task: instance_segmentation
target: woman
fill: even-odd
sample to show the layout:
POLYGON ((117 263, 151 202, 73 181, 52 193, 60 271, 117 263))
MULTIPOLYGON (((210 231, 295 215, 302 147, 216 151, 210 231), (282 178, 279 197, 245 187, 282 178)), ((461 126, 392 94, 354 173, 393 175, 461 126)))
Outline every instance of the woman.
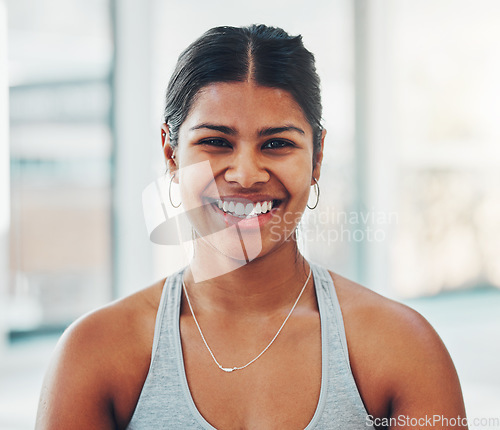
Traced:
POLYGON ((97 311, 76 322, 63 335, 43 387, 37 423, 39 429, 166 429, 297 429, 442 428, 444 419, 464 418, 465 414, 458 378, 444 345, 429 324, 418 313, 305 260, 298 250, 294 230, 307 205, 311 186, 317 199, 325 133, 322 128, 319 83, 312 54, 304 48, 300 37, 291 37, 282 30, 259 25, 246 28, 221 27, 208 31, 181 55, 168 87, 162 143, 172 183, 179 183, 182 201, 171 201, 173 206, 181 205, 194 230, 194 256, 189 267, 148 288, 97 311))

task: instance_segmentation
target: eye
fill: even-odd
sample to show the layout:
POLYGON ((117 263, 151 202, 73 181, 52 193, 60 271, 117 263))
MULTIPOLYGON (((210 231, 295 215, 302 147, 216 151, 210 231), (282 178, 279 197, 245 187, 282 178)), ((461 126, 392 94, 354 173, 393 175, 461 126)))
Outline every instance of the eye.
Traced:
POLYGON ((267 141, 262 147, 262 149, 278 149, 283 148, 290 147, 294 146, 294 144, 286 140, 276 139, 272 139, 274 140, 267 141))
POLYGON ((208 139, 201 140, 201 141, 197 144, 210 146, 214 147, 218 147, 222 148, 231 147, 231 146, 226 140, 217 138, 210 138, 208 139))

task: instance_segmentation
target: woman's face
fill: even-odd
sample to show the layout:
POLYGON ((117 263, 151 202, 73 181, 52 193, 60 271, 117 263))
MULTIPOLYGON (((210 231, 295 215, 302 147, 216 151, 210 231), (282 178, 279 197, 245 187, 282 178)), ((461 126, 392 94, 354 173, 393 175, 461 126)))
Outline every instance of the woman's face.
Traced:
POLYGON ((252 82, 232 83, 214 83, 201 89, 186 119, 179 129, 178 145, 173 151, 166 141, 165 153, 169 161, 170 170, 177 171, 176 177, 180 184, 183 206, 197 234, 223 254, 232 258, 249 260, 269 253, 287 243, 291 244, 291 236, 305 208, 314 176, 318 179, 322 150, 317 155, 313 173, 313 140, 312 129, 300 107, 286 90, 259 86, 252 82))

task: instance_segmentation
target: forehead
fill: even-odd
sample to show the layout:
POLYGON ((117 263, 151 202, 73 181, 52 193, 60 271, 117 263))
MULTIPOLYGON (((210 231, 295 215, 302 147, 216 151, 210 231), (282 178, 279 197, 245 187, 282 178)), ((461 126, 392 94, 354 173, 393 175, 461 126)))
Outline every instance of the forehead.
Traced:
POLYGON ((283 89, 273 88, 258 85, 250 81, 245 82, 215 83, 203 87, 198 93, 187 117, 181 128, 190 128, 198 123, 209 122, 231 126, 240 131, 259 129, 264 126, 281 126, 285 124, 300 126, 307 133, 312 133, 312 129, 305 116, 302 109, 289 92, 283 89))

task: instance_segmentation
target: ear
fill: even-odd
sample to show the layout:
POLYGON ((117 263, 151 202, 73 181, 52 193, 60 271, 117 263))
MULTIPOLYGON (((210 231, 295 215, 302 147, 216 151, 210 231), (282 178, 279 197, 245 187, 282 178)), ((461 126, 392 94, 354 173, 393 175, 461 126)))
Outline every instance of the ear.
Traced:
MULTIPOLYGON (((326 134, 326 130, 324 128, 322 131, 321 141, 321 145, 320 150, 316 153, 314 163, 313 173, 313 177, 317 180, 319 180, 320 176, 321 166, 323 158, 324 141, 325 139, 326 134)), ((314 185, 314 179, 311 179, 311 185, 314 185)))
POLYGON ((161 137, 162 147, 166 162, 168 170, 171 175, 175 175, 174 180, 175 183, 178 183, 178 178, 175 174, 178 169, 178 165, 175 158, 176 158, 175 153, 175 148, 171 144, 169 131, 169 127, 165 122, 161 128, 161 137))

